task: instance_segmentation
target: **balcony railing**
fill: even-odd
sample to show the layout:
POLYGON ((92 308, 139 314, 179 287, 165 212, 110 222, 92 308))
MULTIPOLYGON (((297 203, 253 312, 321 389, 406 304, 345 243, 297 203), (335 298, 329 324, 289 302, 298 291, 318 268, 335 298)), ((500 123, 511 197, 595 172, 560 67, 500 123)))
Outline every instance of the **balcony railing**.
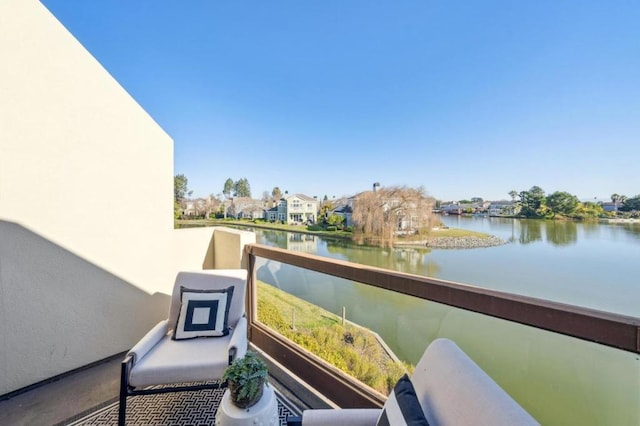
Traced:
MULTIPOLYGON (((299 346, 258 320, 258 298, 257 265, 272 262, 291 268, 336 277, 383 291, 378 299, 382 305, 387 295, 417 298, 422 314, 402 322, 409 327, 426 327, 434 330, 426 334, 432 337, 457 337, 489 373, 529 411, 543 423, 575 420, 574 407, 591 406, 587 411, 605 410, 607 414, 600 420, 638 419, 640 410, 632 403, 640 398, 639 382, 640 370, 637 360, 640 349, 640 319, 632 317, 491 290, 270 247, 252 244, 245 247, 250 279, 248 302, 250 340, 289 370, 341 407, 369 407, 382 405, 387 395, 371 388, 299 346), (567 386, 584 386, 580 390, 591 394, 574 396, 564 401, 551 401, 572 392, 567 386), (591 389, 600 386, 602 390, 591 389)), ((421 343, 425 348, 429 341, 421 343)))

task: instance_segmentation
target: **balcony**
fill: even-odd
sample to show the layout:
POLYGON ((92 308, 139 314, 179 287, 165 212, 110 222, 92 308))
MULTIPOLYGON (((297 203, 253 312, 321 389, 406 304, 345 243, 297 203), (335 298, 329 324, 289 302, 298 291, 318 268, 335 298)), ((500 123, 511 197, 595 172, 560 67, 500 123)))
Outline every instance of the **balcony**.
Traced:
MULTIPOLYGON (((203 229, 172 230, 173 144, 170 137, 39 1, 0 1, 0 14, 4 17, 1 41, 4 61, 16 66, 0 68, 3 84, 3 126, 0 220, 0 424, 67 424, 91 414, 100 415, 118 397, 119 363, 125 351, 166 314, 172 281, 179 269, 239 268, 243 254, 251 275, 248 300, 249 340, 268 360, 273 381, 292 410, 308 407, 373 407, 382 405, 393 371, 382 382, 366 371, 356 371, 307 337, 305 347, 292 342, 305 339, 303 320, 319 325, 314 332, 328 337, 322 326, 341 333, 346 344, 356 346, 360 333, 375 337, 370 343, 384 348, 394 366, 399 358, 408 370, 430 341, 440 336, 453 339, 514 398, 544 424, 640 424, 640 320, 369 267, 255 245, 235 232, 203 229), (315 322, 301 315, 297 305, 316 314, 315 322), (284 302, 266 304, 269 293, 284 302), (42 208, 31 208, 35 199, 42 208)), ((189 417, 200 412, 186 400, 158 402, 158 397, 137 396, 131 401, 145 412, 163 414, 181 412, 185 423, 201 423, 189 417)), ((138 424, 179 422, 175 419, 160 421, 138 420, 138 424)), ((216 412, 213 401, 205 410, 216 412)))
MULTIPOLYGON (((440 336, 453 339, 518 402, 543 424, 638 424, 640 386, 640 319, 607 313, 350 263, 248 243, 243 254, 250 276, 247 305, 250 341, 253 349, 262 354, 270 365, 271 381, 278 392, 282 418, 308 408, 347 407, 380 407, 386 399, 386 390, 372 383, 368 385, 340 365, 331 365, 326 355, 306 349, 291 340, 303 330, 296 327, 295 304, 320 303, 323 299, 341 304, 341 292, 355 291, 362 299, 363 306, 348 308, 356 318, 367 320, 361 309, 387 316, 398 303, 407 309, 386 318, 384 330, 356 324, 320 307, 318 315, 329 320, 334 328, 356 326, 385 340, 394 340, 393 330, 412 329, 412 346, 397 335, 389 352, 400 351, 407 369, 430 341, 440 336), (292 320, 280 331, 263 319, 268 292, 282 292, 276 299, 285 301, 278 308, 282 317, 292 320), (307 285, 303 290, 293 288, 296 282, 307 285), (275 276, 277 281, 269 283, 269 276, 275 276)), ((0 404, 0 424, 113 424, 116 417, 121 353, 88 366, 4 396, 0 404)), ((161 400, 156 396, 132 397, 129 410, 140 410, 140 418, 129 412, 129 424, 147 424, 151 412, 168 425, 185 421, 198 422, 214 413, 220 395, 199 393, 173 394, 161 400)))

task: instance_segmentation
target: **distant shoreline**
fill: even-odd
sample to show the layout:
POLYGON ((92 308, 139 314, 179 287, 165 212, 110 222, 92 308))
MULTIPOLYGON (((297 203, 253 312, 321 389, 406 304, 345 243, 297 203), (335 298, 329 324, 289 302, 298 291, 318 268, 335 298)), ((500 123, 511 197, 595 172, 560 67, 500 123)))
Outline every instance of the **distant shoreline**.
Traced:
MULTIPOLYGON (((408 241, 398 240, 393 243, 393 248, 438 249, 466 249, 491 247, 506 244, 507 242, 495 236, 466 230, 458 229, 441 228, 432 230, 435 233, 441 232, 446 233, 452 232, 456 235, 434 236, 421 240, 408 241)), ((343 232, 330 231, 312 231, 308 230, 303 226, 292 226, 267 223, 256 223, 248 221, 212 220, 197 219, 195 220, 176 220, 176 224, 187 227, 192 226, 228 226, 249 227, 282 231, 287 232, 294 232, 315 235, 327 238, 335 238, 352 241, 351 235, 343 232)))

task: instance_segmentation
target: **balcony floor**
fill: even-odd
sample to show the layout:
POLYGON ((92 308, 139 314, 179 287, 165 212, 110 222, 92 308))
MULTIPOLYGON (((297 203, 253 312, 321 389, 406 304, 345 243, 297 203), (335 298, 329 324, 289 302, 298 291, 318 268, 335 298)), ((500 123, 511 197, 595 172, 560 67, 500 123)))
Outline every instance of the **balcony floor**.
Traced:
MULTIPOLYGON (((53 381, 35 386, 11 397, 0 401, 0 425, 117 425, 120 364, 124 355, 120 355, 91 366, 63 376, 53 381)), ((201 391, 172 393, 129 397, 127 407, 127 425, 147 425, 214 424, 215 413, 224 390, 205 390, 201 391)), ((286 396, 287 392, 276 379, 270 380, 276 390, 281 424, 285 424, 286 416, 299 415, 300 411, 286 396)))

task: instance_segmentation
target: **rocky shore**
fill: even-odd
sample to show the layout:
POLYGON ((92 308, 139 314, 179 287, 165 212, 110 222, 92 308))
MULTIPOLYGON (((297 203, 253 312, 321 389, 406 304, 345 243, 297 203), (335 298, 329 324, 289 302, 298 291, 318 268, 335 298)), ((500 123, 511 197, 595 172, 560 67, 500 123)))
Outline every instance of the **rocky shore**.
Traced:
POLYGON ((499 246, 507 243, 506 241, 495 236, 482 237, 470 236, 465 236, 463 237, 435 237, 428 240, 403 243, 396 243, 396 247, 424 247, 440 249, 466 249, 499 246))
POLYGON ((459 249, 476 248, 497 246, 506 244, 506 241, 495 236, 481 237, 468 236, 466 237, 435 237, 425 242, 426 246, 431 248, 452 249, 459 249))
POLYGON ((600 223, 621 224, 640 224, 640 219, 636 218, 617 218, 613 219, 600 219, 599 221, 600 223))

